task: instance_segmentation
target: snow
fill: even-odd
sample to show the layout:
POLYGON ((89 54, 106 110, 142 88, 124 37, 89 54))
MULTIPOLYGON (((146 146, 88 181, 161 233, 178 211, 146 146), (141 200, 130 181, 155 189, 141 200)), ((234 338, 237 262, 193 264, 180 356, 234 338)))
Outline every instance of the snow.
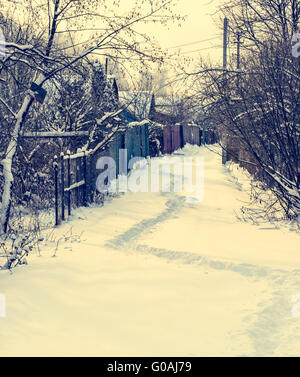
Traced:
POLYGON ((132 128, 134 127, 147 125, 149 124, 149 120, 147 119, 145 119, 141 121, 135 121, 128 123, 127 129, 128 128, 132 128))
POLYGON ((88 136, 90 132, 86 131, 64 131, 66 132, 58 131, 52 131, 54 132, 46 131, 32 132, 28 131, 30 132, 24 132, 22 135, 22 137, 26 137, 30 138, 35 137, 33 138, 40 137, 61 137, 80 136, 88 136))
MULTIPOLYGON (((278 224, 261 224, 256 226, 238 221, 234 213, 248 200, 247 176, 240 173, 242 181, 238 180, 229 169, 221 164, 220 148, 214 146, 209 148, 193 146, 187 146, 174 156, 204 157, 204 200, 189 203, 186 199, 194 196, 187 193, 157 192, 129 192, 104 204, 104 207, 79 208, 70 221, 56 229, 52 235, 45 235, 45 243, 40 249, 41 256, 33 255, 28 258, 29 266, 16 268, 11 275, 6 271, 0 271, 0 293, 6 296, 6 318, 0 318, 0 355, 5 356, 259 356, 300 356, 300 317, 295 315, 296 295, 300 293, 300 264, 299 235, 278 224)), ((141 169, 147 173, 145 162, 141 169)))
POLYGON ((68 187, 63 190, 66 192, 68 192, 72 190, 80 187, 84 185, 85 185, 85 180, 81 180, 81 181, 75 183, 68 187))

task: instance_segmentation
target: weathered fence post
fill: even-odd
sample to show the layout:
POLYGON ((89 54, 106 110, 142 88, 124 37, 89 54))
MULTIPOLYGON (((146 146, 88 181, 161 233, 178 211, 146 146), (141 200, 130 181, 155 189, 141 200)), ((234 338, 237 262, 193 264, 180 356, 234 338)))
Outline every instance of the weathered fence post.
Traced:
POLYGON ((84 151, 83 154, 83 177, 85 184, 84 182, 83 189, 83 206, 87 207, 88 206, 88 202, 87 195, 88 191, 87 172, 87 160, 86 151, 84 151))
POLYGON ((202 129, 202 141, 201 141, 203 145, 206 145, 206 125, 204 125, 202 129))
POLYGON ((61 199, 62 221, 66 220, 65 219, 65 177, 64 160, 64 155, 62 151, 61 156, 61 199))
MULTIPOLYGON (((76 171, 76 182, 79 182, 80 180, 80 158, 76 157, 75 159, 76 171)), ((80 199, 79 201, 80 196, 79 187, 76 187, 75 191, 76 197, 76 207, 78 208, 80 204, 80 199)), ((77 153, 80 153, 81 151, 81 149, 79 147, 77 150, 77 153)))
MULTIPOLYGON (((67 162, 67 173, 68 189, 71 185, 71 165, 70 156, 70 152, 68 149, 67 153, 68 157, 67 162)), ((67 196, 68 200, 68 216, 72 215, 71 214, 71 190, 69 189, 68 192, 67 196)))
POLYGON ((183 125, 180 125, 180 148, 183 148, 185 143, 184 140, 184 134, 183 125))
POLYGON ((90 153, 88 158, 89 164, 89 199, 90 203, 92 203, 94 199, 94 193, 93 176, 93 159, 91 154, 90 153))
POLYGON ((55 154, 54 159, 53 165, 54 169, 54 173, 55 189, 55 225, 58 226, 59 224, 59 217, 58 206, 59 208, 58 199, 58 168, 57 157, 55 154))

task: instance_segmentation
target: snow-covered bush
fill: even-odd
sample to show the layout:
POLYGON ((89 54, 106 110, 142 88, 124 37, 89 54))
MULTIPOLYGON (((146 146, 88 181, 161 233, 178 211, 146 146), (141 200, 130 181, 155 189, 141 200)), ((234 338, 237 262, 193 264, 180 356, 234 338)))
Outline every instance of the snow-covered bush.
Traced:
POLYGON ((43 238, 36 238, 34 234, 30 233, 24 234, 21 237, 14 233, 10 233, 5 238, 0 241, 0 257, 4 262, 3 266, 0 259, 0 269, 6 269, 10 270, 15 267, 22 265, 27 264, 27 260, 26 258, 33 249, 38 243, 43 241, 43 238))
POLYGON ((249 48, 242 48, 237 70, 234 61, 228 62, 227 71, 201 62, 201 67, 196 75, 200 89, 200 96, 219 132, 223 142, 222 146, 227 150, 230 159, 241 164, 254 174, 255 178, 261 182, 261 191, 271 190, 287 218, 300 218, 300 110, 299 59, 293 58, 291 40, 300 19, 299 6, 297 2, 283 1, 276 8, 273 1, 253 0, 249 6, 249 1, 233 0, 231 7, 222 7, 222 12, 229 22, 233 37, 238 41, 247 44, 249 48))

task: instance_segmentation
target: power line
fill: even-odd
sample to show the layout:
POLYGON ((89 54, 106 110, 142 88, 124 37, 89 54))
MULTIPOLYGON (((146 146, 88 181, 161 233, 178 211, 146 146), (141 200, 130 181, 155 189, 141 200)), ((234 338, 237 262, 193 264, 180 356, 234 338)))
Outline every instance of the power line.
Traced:
POLYGON ((182 52, 181 54, 185 54, 198 52, 200 51, 216 48, 220 48, 223 46, 221 45, 214 45, 216 46, 212 46, 208 47, 195 50, 182 52))
POLYGON ((219 38, 219 36, 215 36, 215 37, 203 40, 196 41, 194 42, 190 42, 185 44, 169 47, 169 49, 178 48, 187 46, 196 44, 205 42, 217 39, 219 38))

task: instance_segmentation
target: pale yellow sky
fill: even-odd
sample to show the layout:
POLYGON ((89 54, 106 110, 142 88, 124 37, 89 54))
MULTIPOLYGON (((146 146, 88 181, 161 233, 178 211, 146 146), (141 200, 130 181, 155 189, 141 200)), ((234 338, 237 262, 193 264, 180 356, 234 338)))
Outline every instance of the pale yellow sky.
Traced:
POLYGON ((220 59, 222 54, 222 31, 217 28, 216 21, 218 15, 213 16, 222 2, 221 0, 179 0, 177 8, 178 12, 182 15, 187 15, 187 19, 181 27, 171 24, 169 30, 161 26, 155 26, 155 33, 153 30, 149 31, 159 42, 164 48, 167 48, 177 46, 182 46, 177 48, 172 48, 168 51, 170 52, 180 49, 181 53, 195 57, 199 56, 199 54, 204 57, 209 56, 214 60, 216 59, 220 59))
MULTIPOLYGON (((163 48, 167 48, 170 53, 180 52, 181 56, 191 57, 197 60, 199 56, 206 58, 210 58, 215 62, 220 61, 222 56, 222 31, 217 27, 216 22, 219 16, 215 14, 223 0, 174 0, 177 4, 175 12, 183 16, 187 16, 186 20, 180 27, 175 23, 169 24, 168 28, 157 24, 148 26, 146 25, 141 26, 142 31, 153 36, 163 48)), ((122 0, 120 10, 128 11, 134 3, 133 0, 122 0)), ((35 0, 38 2, 42 0, 35 0)))

